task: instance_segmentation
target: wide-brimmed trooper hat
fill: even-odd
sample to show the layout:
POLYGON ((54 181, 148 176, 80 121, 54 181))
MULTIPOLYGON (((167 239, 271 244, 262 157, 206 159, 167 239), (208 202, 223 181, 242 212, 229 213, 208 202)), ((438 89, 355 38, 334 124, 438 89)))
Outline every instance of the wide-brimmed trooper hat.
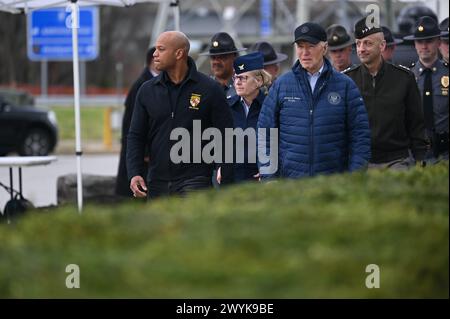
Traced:
POLYGON ((272 45, 268 42, 262 41, 263 42, 258 42, 252 47, 251 51, 254 52, 261 52, 263 56, 264 60, 264 66, 270 65, 274 64, 279 63, 287 59, 288 57, 287 55, 282 53, 276 52, 272 45))
POLYGON ((382 26, 384 37, 387 46, 391 46, 391 45, 403 43, 403 41, 402 39, 394 38, 391 31, 388 27, 384 26, 382 26))
POLYGON ((449 18, 447 17, 440 23, 439 27, 441 31, 441 39, 448 40, 449 38, 449 18))
POLYGON ((234 42, 232 38, 228 33, 224 32, 217 33, 211 38, 209 50, 200 54, 201 55, 206 56, 204 55, 211 56, 229 54, 244 51, 247 49, 245 48, 237 49, 234 42))
POLYGON ((441 31, 439 28, 437 21, 433 18, 429 16, 424 16, 420 18, 419 19, 415 29, 414 34, 407 36, 404 37, 404 40, 422 40, 441 37, 441 31))
POLYGON ((341 25, 333 24, 326 29, 328 46, 330 50, 337 50, 342 49, 351 45, 355 42, 354 41, 350 35, 348 34, 346 28, 341 25))

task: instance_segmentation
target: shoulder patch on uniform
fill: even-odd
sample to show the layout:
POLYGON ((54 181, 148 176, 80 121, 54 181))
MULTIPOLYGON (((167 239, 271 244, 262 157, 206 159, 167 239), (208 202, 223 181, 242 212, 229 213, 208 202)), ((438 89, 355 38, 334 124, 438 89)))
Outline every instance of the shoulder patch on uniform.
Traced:
POLYGON ((390 64, 397 69, 401 70, 408 73, 408 74, 412 74, 412 72, 408 67, 401 65, 400 65, 390 64))
POLYGON ((361 66, 359 65, 354 65, 342 71, 342 73, 346 74, 347 73, 352 71, 355 70, 361 66))
POLYGON ((410 69, 407 67, 403 65, 399 64, 398 66, 405 69, 409 71, 410 69))

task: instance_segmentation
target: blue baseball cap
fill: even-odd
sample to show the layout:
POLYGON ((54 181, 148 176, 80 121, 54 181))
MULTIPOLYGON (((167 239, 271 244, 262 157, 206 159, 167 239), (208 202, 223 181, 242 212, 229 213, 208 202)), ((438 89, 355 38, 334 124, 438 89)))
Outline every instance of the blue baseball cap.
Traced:
POLYGON ((327 36, 326 32, 319 24, 311 22, 307 22, 295 28, 294 36, 294 40, 293 44, 301 41, 305 41, 312 44, 316 44, 321 41, 326 42, 327 40, 327 36))
POLYGON ((264 57, 262 53, 258 51, 259 52, 254 52, 249 54, 237 57, 234 61, 234 69, 236 74, 239 74, 255 70, 259 70, 264 68, 264 57))

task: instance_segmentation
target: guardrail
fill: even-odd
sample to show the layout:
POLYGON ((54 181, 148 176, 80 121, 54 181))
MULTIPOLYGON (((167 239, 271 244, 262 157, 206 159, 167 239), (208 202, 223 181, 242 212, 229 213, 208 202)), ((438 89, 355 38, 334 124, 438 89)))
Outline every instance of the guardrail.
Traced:
MULTIPOLYGON (((87 96, 85 95, 80 97, 80 105, 83 107, 101 107, 110 106, 123 107, 126 96, 124 95, 101 95, 87 96)), ((50 107, 52 106, 73 107, 74 103, 73 95, 54 95, 50 96, 35 96, 36 105, 42 106, 46 106, 50 107)))

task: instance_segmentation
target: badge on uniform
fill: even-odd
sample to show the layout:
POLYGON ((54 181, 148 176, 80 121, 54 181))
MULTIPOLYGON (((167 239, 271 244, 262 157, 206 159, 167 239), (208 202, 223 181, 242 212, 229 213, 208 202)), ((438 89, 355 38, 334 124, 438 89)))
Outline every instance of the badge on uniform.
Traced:
POLYGON ((199 94, 192 93, 190 99, 190 107, 188 108, 197 110, 199 109, 198 105, 199 106, 201 99, 201 95, 199 94))
POLYGON ((441 79, 441 83, 442 87, 441 88, 442 92, 441 92, 443 96, 448 96, 449 82, 449 76, 442 76, 441 79))

